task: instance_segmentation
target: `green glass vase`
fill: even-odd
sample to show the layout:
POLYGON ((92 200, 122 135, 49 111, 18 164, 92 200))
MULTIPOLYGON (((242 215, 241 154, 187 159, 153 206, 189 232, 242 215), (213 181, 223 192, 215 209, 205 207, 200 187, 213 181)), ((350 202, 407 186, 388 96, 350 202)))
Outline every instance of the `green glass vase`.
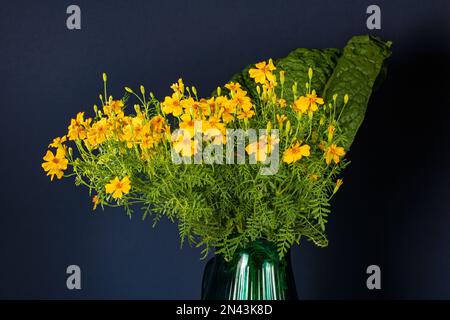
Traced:
POLYGON ((259 240, 251 243, 236 252, 233 258, 229 261, 225 261, 221 254, 210 259, 205 267, 202 284, 202 299, 209 300, 293 300, 298 299, 296 288, 291 265, 290 252, 288 251, 284 258, 280 259, 275 245, 264 240, 259 240))

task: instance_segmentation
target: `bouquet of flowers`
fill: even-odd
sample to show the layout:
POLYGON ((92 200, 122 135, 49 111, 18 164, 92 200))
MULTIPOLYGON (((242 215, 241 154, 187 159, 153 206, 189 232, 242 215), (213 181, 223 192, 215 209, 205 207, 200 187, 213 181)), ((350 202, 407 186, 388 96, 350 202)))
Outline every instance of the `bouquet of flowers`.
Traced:
POLYGON ((185 85, 181 78, 171 86, 173 93, 160 100, 142 86, 137 91, 126 87, 123 98, 115 99, 107 93, 107 75, 103 74, 104 87, 99 106, 95 105, 90 116, 81 111, 71 120, 66 134, 54 139, 44 157, 42 166, 50 179, 74 176, 76 185, 86 185, 92 198, 93 208, 109 206, 122 206, 130 217, 138 207, 144 217, 152 216, 155 223, 164 216, 178 224, 182 244, 186 240, 191 244, 203 247, 203 256, 207 255, 212 247, 229 260, 239 247, 258 239, 265 239, 276 244, 281 259, 290 247, 304 236, 320 246, 327 246, 325 228, 330 210, 330 201, 342 185, 341 173, 348 163, 345 156, 363 118, 368 98, 385 58, 389 55, 388 44, 368 36, 352 38, 343 53, 336 49, 314 50, 298 49, 284 59, 263 61, 250 66, 210 96, 201 97, 196 87, 185 85), (355 87, 342 85, 349 67, 353 65, 352 57, 377 61, 363 76, 364 83, 355 87), (370 48, 363 56, 355 56, 355 49, 370 48), (304 63, 298 65, 299 56, 304 63))

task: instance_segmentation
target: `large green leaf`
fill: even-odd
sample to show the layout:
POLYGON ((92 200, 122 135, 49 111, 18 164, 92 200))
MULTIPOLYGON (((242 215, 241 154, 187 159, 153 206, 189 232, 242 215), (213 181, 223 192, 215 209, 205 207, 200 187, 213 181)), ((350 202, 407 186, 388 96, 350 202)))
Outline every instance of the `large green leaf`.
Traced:
MULTIPOLYGON (((339 57, 340 53, 340 49, 312 49, 298 48, 290 53, 285 57, 274 61, 278 72, 282 70, 286 71, 285 82, 285 88, 284 97, 289 105, 293 101, 293 97, 291 89, 294 82, 297 82, 299 89, 299 93, 303 94, 305 90, 304 85, 308 80, 307 76, 308 68, 311 67, 315 70, 312 86, 321 93, 328 79, 331 75, 339 57)), ((230 81, 239 82, 248 92, 253 99, 257 96, 256 91, 256 85, 253 79, 249 75, 249 69, 254 67, 254 64, 248 66, 242 71, 233 76, 230 81)))
MULTIPOLYGON (((364 35, 351 38, 342 52, 338 49, 310 49, 300 48, 293 51, 286 57, 274 61, 278 71, 282 70, 286 71, 285 91, 284 96, 288 103, 292 103, 293 98, 291 90, 292 85, 297 81, 299 94, 304 94, 304 84, 308 81, 307 72, 309 67, 313 68, 314 72, 312 87, 325 97, 327 101, 331 101, 334 94, 338 94, 340 98, 340 106, 345 93, 351 97, 341 115, 340 127, 346 138, 345 148, 349 150, 357 131, 363 121, 368 102, 374 86, 379 84, 385 72, 384 61, 390 54, 391 42, 384 42, 373 36, 364 35)), ((252 98, 256 98, 256 86, 253 79, 249 77, 248 70, 255 65, 250 65, 232 77, 231 81, 239 82, 248 92, 252 98)))
POLYGON ((364 118, 370 96, 379 75, 383 76, 385 71, 384 66, 384 61, 391 54, 390 47, 392 42, 384 42, 375 37, 366 35, 362 36, 355 36, 348 42, 333 72, 324 89, 323 95, 327 101, 331 101, 333 94, 338 94, 342 99, 345 94, 349 94, 350 100, 343 110, 339 121, 339 125, 347 140, 344 146, 345 149, 349 149, 360 126, 364 118))

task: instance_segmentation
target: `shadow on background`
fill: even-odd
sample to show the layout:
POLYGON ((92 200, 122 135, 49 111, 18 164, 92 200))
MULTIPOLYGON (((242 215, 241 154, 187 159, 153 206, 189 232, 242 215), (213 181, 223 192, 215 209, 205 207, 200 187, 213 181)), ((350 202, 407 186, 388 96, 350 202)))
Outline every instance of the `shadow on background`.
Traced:
POLYGON ((378 92, 373 93, 365 120, 349 155, 352 163, 344 174, 344 187, 335 199, 328 229, 330 233, 330 246, 325 249, 318 249, 309 243, 294 251, 294 265, 300 265, 296 273, 299 293, 302 297, 331 299, 352 298, 438 299, 450 297, 450 237, 448 230, 450 219, 450 186, 449 182, 450 144, 450 46, 442 39, 448 39, 450 34, 447 22, 442 24, 435 20, 433 26, 414 27, 409 35, 395 42, 393 54, 389 62, 387 79, 378 92), (372 264, 380 265, 382 275, 382 291, 369 291, 366 287, 366 267, 372 264))

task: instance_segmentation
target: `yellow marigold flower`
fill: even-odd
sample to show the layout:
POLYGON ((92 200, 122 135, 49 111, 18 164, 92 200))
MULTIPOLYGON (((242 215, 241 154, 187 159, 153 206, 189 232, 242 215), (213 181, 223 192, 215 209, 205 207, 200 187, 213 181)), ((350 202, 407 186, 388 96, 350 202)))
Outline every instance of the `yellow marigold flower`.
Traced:
POLYGON ((58 137, 54 138, 52 142, 48 147, 58 148, 63 147, 63 143, 66 142, 67 138, 66 136, 61 136, 63 137, 58 137))
POLYGON ((43 156, 44 163, 42 163, 42 168, 47 172, 47 176, 51 176, 50 177, 52 181, 55 175, 56 175, 58 179, 61 179, 63 175, 63 171, 67 169, 68 161, 65 157, 65 150, 62 148, 58 148, 55 155, 49 149, 44 157, 43 156))
POLYGON ((255 142, 246 146, 245 150, 249 155, 254 154, 255 156, 256 161, 264 162, 266 160, 267 156, 267 149, 265 145, 261 142, 255 142))
POLYGON ((274 89, 277 85, 276 80, 272 80, 274 81, 266 81, 262 86, 264 94, 265 93, 269 92, 274 90, 274 89))
POLYGON ((121 137, 122 140, 127 142, 127 147, 130 148, 133 146, 133 143, 138 143, 136 142, 140 141, 143 128, 143 121, 144 123, 143 117, 135 117, 131 119, 131 123, 124 127, 122 136, 121 137))
POLYGON ((122 100, 112 100, 107 103, 109 104, 104 105, 103 110, 105 114, 109 116, 113 114, 119 114, 119 116, 122 112, 122 109, 124 105, 124 104, 122 100))
POLYGON ((167 114, 172 114, 177 117, 181 115, 183 111, 183 109, 178 98, 174 93, 172 97, 166 96, 164 101, 162 104, 162 111, 167 114))
POLYGON ((256 158, 256 161, 260 161, 264 162, 266 159, 268 154, 269 154, 273 151, 273 147, 279 143, 279 138, 272 134, 268 136, 266 135, 262 135, 257 142, 252 143, 246 146, 245 150, 249 155, 254 154, 256 158))
POLYGON ((198 151, 198 143, 194 140, 193 142, 192 137, 189 132, 188 132, 181 130, 184 132, 179 133, 172 138, 173 144, 173 149, 184 157, 189 157, 196 154, 198 151))
POLYGON ((218 116, 222 118, 223 123, 228 123, 234 120, 234 115, 236 111, 236 109, 233 105, 230 100, 229 100, 225 97, 221 96, 223 97, 217 97, 216 100, 216 107, 219 108, 219 112, 218 116))
POLYGON ((297 113, 304 114, 308 109, 308 100, 305 96, 301 96, 293 102, 292 107, 297 113))
POLYGON ((184 112, 189 113, 191 109, 193 110, 195 102, 195 101, 192 97, 188 97, 179 101, 181 106, 184 110, 184 112))
POLYGON ((273 147, 279 143, 279 138, 274 135, 275 134, 273 134, 267 135, 262 135, 259 139, 260 147, 264 148, 266 151, 266 152, 270 154, 273 150, 273 147))
POLYGON ((195 121, 191 116, 191 115, 186 113, 181 116, 181 121, 179 124, 179 128, 184 130, 190 134, 192 136, 194 136, 194 133, 195 121))
POLYGON ((200 103, 202 115, 210 116, 210 115, 215 113, 216 107, 215 97, 211 97, 210 99, 206 99, 202 98, 200 101, 200 103))
POLYGON ((152 148, 160 139, 158 134, 154 134, 151 130, 151 125, 152 124, 148 123, 143 126, 141 133, 141 140, 140 145, 141 149, 145 149, 152 148))
POLYGON ((229 83, 225 85, 225 88, 229 89, 231 91, 237 91, 241 89, 241 85, 238 83, 233 82, 229 82, 229 83))
POLYGON ((295 145, 285 151, 283 155, 283 161, 288 164, 293 163, 299 160, 304 156, 306 157, 310 155, 310 146, 305 144, 300 146, 300 142, 296 142, 295 145))
POLYGON ((217 117, 213 116, 210 116, 207 122, 208 128, 210 128, 217 129, 223 133, 225 133, 226 129, 225 124, 221 122, 220 121, 217 117))
POLYGON ((155 116, 150 119, 150 123, 153 128, 154 131, 159 133, 163 132, 165 127, 163 126, 166 124, 166 120, 164 117, 157 115, 159 116, 155 116))
POLYGON ((194 100, 194 101, 192 104, 190 109, 185 111, 187 112, 191 112, 194 117, 195 118, 199 118, 200 116, 204 117, 206 115, 202 114, 202 113, 204 109, 203 103, 202 103, 199 101, 194 100))
POLYGON ((68 128, 68 133, 67 135, 70 141, 71 140, 82 139, 82 140, 86 138, 86 127, 88 127, 91 121, 91 118, 84 120, 84 112, 79 112, 76 117, 75 119, 71 119, 71 122, 68 128))
POLYGON ((173 93, 180 95, 178 96, 182 96, 184 93, 184 89, 185 87, 183 82, 181 78, 179 79, 178 79, 177 83, 172 84, 171 87, 171 89, 175 92, 173 93))
POLYGON ((250 97, 246 96, 247 92, 245 91, 237 91, 235 95, 232 98, 230 102, 230 107, 239 109, 240 108, 245 110, 249 110, 252 106, 252 103, 250 97))
POLYGON ((229 105, 229 99, 225 96, 218 96, 220 97, 216 97, 215 102, 216 106, 219 108, 224 107, 229 105))
POLYGON ((222 116, 221 114, 222 120, 225 122, 223 123, 228 123, 233 121, 234 120, 234 116, 231 113, 227 112, 222 112, 222 116))
POLYGON ((318 97, 314 89, 311 94, 306 94, 308 95, 304 96, 299 97, 295 102, 294 100, 293 108, 295 111, 302 114, 308 112, 314 112, 318 110, 318 105, 322 105, 324 102, 323 98, 318 97))
POLYGON ((225 133, 218 129, 217 128, 208 126, 208 128, 204 130, 203 139, 204 141, 209 142, 216 145, 226 144, 226 138, 225 133))
POLYGON ((285 108, 286 106, 286 100, 284 99, 278 99, 277 101, 278 105, 282 108, 285 108))
POLYGON ((255 114, 256 113, 252 110, 251 109, 247 110, 244 110, 244 109, 237 113, 237 118, 243 120, 248 119, 254 116, 255 114))
POLYGON ((345 152, 343 147, 339 147, 335 144, 331 144, 325 152, 325 159, 327 164, 330 164, 333 160, 335 163, 335 164, 339 163, 341 157, 345 155, 345 152))
POLYGON ((109 123, 108 123, 106 118, 102 118, 102 119, 93 124, 87 134, 87 138, 86 140, 88 145, 92 147, 98 146, 106 140, 109 133, 109 123))
POLYGON ((99 195, 94 195, 92 199, 93 205, 93 210, 96 210, 97 207, 100 201, 100 200, 98 196, 99 195))
POLYGON ((260 62, 254 65, 257 68, 253 68, 249 70, 249 74, 251 78, 254 78, 256 83, 264 84, 266 83, 266 79, 271 82, 275 81, 275 77, 272 72, 272 71, 276 70, 276 68, 273 64, 272 59, 269 59, 269 63, 268 61, 267 65, 265 61, 260 62))
POLYGON ((277 114, 276 117, 278 124, 281 125, 287 120, 287 117, 285 115, 281 114, 282 115, 277 114))
POLYGON ((110 183, 105 185, 106 193, 111 194, 114 199, 119 199, 120 197, 121 199, 124 194, 128 194, 131 188, 131 184, 129 179, 126 175, 121 181, 117 176, 112 180, 111 179, 110 183))

